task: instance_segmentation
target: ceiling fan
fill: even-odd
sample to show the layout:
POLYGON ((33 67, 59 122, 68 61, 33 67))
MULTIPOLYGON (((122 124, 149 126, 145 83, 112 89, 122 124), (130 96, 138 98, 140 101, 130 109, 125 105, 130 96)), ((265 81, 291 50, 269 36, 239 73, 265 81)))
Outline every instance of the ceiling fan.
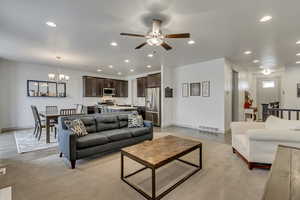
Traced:
POLYGON ((170 34, 162 34, 161 27, 162 20, 154 19, 152 21, 152 30, 151 30, 145 35, 138 34, 124 33, 120 33, 120 35, 127 36, 137 37, 141 37, 146 38, 146 42, 143 43, 136 47, 135 49, 139 49, 148 44, 151 46, 161 46, 167 51, 172 49, 172 47, 163 40, 166 38, 190 38, 190 33, 170 34))

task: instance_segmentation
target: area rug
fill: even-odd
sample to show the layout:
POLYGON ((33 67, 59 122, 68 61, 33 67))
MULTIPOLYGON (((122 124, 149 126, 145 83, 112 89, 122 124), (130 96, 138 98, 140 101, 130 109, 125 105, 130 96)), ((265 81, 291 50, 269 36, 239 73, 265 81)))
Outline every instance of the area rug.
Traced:
MULTIPOLYGON (((7 177, 0 181, 0 185, 14 185, 13 195, 15 200, 33 200, 37 199, 50 200, 56 199, 73 200, 97 199, 104 200, 145 200, 145 198, 126 184, 120 180, 120 152, 113 153, 105 156, 98 156, 80 160, 77 162, 76 169, 71 169, 68 161, 64 158, 60 158, 57 152, 50 154, 44 151, 40 151, 38 157, 32 157, 30 153, 22 155, 22 158, 10 159, 7 177)), ((203 169, 163 198, 163 200, 194 200, 198 199, 209 200, 261 200, 263 193, 265 184, 267 180, 269 171, 258 169, 249 170, 246 164, 232 152, 231 146, 206 140, 201 140, 203 143, 203 169)), ((190 172, 193 168, 176 161, 175 161, 157 170, 157 192, 160 193, 183 176, 190 172)), ((130 181, 139 186, 149 194, 151 193, 151 173, 149 169, 130 178, 130 181)), ((143 167, 130 159, 125 159, 125 173, 127 174, 143 167)), ((188 161, 197 163, 198 150, 182 158, 188 161)), ((161 137, 172 133, 159 132, 161 133, 155 133, 155 137, 161 137)))
POLYGON ((44 131, 39 142, 38 139, 33 136, 33 130, 25 130, 23 131, 16 131, 14 134, 18 153, 23 153, 41 150, 50 148, 57 147, 58 146, 57 139, 54 138, 54 135, 55 134, 51 133, 50 143, 47 144, 46 141, 46 134, 44 131))

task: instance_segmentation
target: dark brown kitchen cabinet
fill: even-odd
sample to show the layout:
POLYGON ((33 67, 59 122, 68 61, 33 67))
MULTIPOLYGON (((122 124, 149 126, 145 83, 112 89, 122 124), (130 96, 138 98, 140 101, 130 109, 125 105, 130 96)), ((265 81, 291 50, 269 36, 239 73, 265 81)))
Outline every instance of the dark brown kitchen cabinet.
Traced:
POLYGON ((104 88, 115 88, 116 84, 116 80, 112 79, 105 79, 104 82, 104 88))
POLYGON ((117 94, 113 97, 128 97, 128 81, 122 80, 109 79, 98 77, 83 76, 83 96, 86 97, 102 97, 103 95, 103 88, 114 88, 116 93, 117 94))
POLYGON ((116 80, 115 83, 115 97, 128 97, 128 81, 120 80, 116 80))
POLYGON ((85 97, 97 97, 97 78, 93 77, 88 77, 84 76, 83 79, 83 92, 85 97))
POLYGON ((97 92, 97 97, 102 97, 103 95, 104 81, 106 80, 103 78, 97 78, 97 84, 96 88, 97 92))
POLYGON ((161 74, 159 73, 155 74, 152 74, 147 76, 147 88, 153 88, 160 87, 161 85, 161 74))
POLYGON ((142 78, 137 78, 137 97, 146 97, 146 93, 147 81, 147 77, 140 77, 142 78))

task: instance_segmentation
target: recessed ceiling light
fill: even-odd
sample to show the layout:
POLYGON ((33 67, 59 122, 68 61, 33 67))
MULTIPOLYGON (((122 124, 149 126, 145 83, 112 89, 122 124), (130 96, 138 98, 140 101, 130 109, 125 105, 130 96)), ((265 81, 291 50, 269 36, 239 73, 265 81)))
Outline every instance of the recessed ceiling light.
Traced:
POLYGON ((149 55, 147 56, 152 58, 154 55, 152 54, 147 54, 149 55))
POLYGON ((99 72, 100 72, 103 70, 101 69, 96 70, 99 72))
POLYGON ((259 63, 260 61, 256 59, 257 60, 253 60, 253 63, 259 63))
POLYGON ((113 68, 113 65, 110 65, 107 67, 112 68, 113 68))
POLYGON ((51 27, 56 27, 56 24, 54 22, 48 21, 47 20, 46 25, 47 25, 51 27))
POLYGON ((300 44, 300 40, 296 42, 296 44, 300 44))
POLYGON ((134 72, 134 69, 130 69, 130 72, 134 72))
POLYGON ((250 51, 245 51, 244 54, 249 55, 253 53, 250 51))
POLYGON ((122 75, 122 73, 120 72, 118 72, 118 75, 122 75))
POLYGON ((300 64, 300 61, 297 61, 296 64, 300 64))
POLYGON ((127 59, 125 60, 124 61, 124 62, 129 63, 131 61, 127 59))
POLYGON ((260 22, 266 22, 271 20, 272 18, 272 16, 266 15, 267 16, 263 16, 260 20, 260 22))
POLYGON ((195 41, 194 40, 190 40, 189 39, 188 44, 195 44, 195 41))
POLYGON ((296 56, 300 56, 300 53, 297 53, 296 56))
POLYGON ((147 68, 151 68, 152 66, 151 65, 147 65, 147 68))
POLYGON ((113 46, 117 46, 119 45, 115 42, 111 42, 110 45, 113 46))

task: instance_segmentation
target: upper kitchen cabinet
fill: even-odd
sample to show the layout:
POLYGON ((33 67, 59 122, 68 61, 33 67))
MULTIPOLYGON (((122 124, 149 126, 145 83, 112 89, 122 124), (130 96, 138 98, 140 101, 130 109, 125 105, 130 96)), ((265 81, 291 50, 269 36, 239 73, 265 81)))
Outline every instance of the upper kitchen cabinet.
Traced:
POLYGON ((153 88, 160 87, 161 85, 161 74, 159 73, 155 74, 152 74, 147 76, 147 88, 153 88))
POLYGON ((110 79, 105 79, 104 82, 104 88, 115 88, 116 84, 116 81, 118 80, 110 79))
POLYGON ((97 78, 93 77, 84 76, 83 79, 83 96, 86 97, 97 97, 98 94, 97 89, 97 78))
POLYGON ((116 97, 128 97, 128 81, 123 80, 105 79, 107 78, 95 77, 83 76, 83 96, 86 97, 102 97, 103 95, 103 88, 111 88, 115 89, 116 95, 113 96, 116 97))
POLYGON ((119 95, 118 97, 128 97, 128 81, 120 80, 116 81, 119 83, 117 83, 118 87, 117 88, 119 95))
POLYGON ((147 77, 140 77, 142 78, 137 78, 137 97, 146 97, 146 93, 145 90, 146 92, 147 82, 147 77))

